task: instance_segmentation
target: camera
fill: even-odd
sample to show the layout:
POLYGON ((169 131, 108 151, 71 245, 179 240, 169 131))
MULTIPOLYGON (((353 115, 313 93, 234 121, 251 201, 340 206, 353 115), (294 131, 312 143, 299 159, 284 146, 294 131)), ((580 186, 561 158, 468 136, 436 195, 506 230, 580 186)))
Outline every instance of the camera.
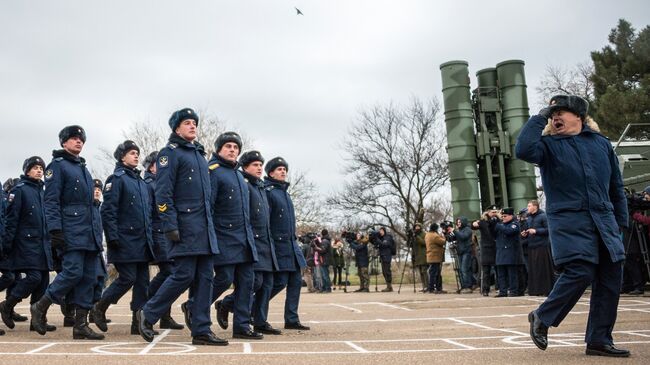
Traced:
POLYGON ((628 209, 631 212, 650 210, 650 201, 646 200, 645 199, 643 194, 640 194, 633 191, 630 192, 626 191, 626 194, 628 209))
POLYGON ((354 232, 350 232, 346 230, 342 232, 342 236, 345 241, 350 242, 355 241, 356 239, 356 233, 354 232))

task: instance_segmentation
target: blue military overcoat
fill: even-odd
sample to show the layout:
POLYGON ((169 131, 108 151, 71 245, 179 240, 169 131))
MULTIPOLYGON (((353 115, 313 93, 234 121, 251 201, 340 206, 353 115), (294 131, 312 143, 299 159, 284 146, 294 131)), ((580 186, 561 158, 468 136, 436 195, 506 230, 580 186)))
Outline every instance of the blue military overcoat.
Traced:
POLYGON ((291 199, 287 191, 289 183, 276 180, 270 177, 265 177, 265 188, 269 204, 271 236, 274 242, 277 261, 278 263, 278 271, 291 272, 306 267, 306 260, 296 240, 296 224, 294 207, 291 199))
POLYGON ((495 265, 518 265, 523 264, 523 254, 519 238, 520 234, 520 230, 518 222, 514 219, 507 223, 499 222, 495 225, 496 241, 496 252, 495 265))
POLYGON ((182 256, 210 255, 219 253, 216 235, 213 223, 210 204, 211 190, 207 162, 204 157, 205 153, 202 145, 185 140, 173 132, 169 139, 169 143, 159 152, 157 162, 157 175, 155 193, 157 208, 163 224, 163 229, 165 233, 178 230, 180 235, 180 242, 172 243, 169 254, 171 258, 182 256))
POLYGON ((151 219, 152 207, 147 186, 137 170, 127 167, 120 162, 118 162, 112 175, 108 177, 104 185, 103 202, 101 206, 101 216, 107 242, 118 241, 118 247, 108 247, 107 257, 109 263, 123 263, 148 262, 153 259, 153 244, 151 219))
POLYGON ((264 181, 242 171, 245 181, 247 182, 250 196, 250 221, 254 236, 258 260, 254 265, 254 271, 272 272, 278 270, 278 264, 275 251, 275 246, 271 238, 269 205, 263 182, 264 181))
POLYGON ((215 153, 208 163, 210 173, 211 195, 211 204, 213 217, 220 253, 214 257, 214 265, 227 265, 257 261, 257 253, 252 229, 250 223, 250 199, 248 186, 239 170, 237 162, 230 162, 223 159, 215 153))
POLYGON ((5 233, 3 239, 5 252, 8 256, 8 262, 12 270, 18 271, 27 270, 33 270, 48 271, 52 270, 52 253, 45 218, 43 199, 43 182, 22 175, 20 182, 9 192, 6 210, 5 233))
POLYGON ((608 139, 599 133, 597 125, 591 120, 584 124, 581 132, 576 135, 554 135, 551 128, 547 128, 543 136, 547 121, 543 116, 535 115, 530 118, 523 128, 517 140, 515 151, 518 158, 539 165, 544 191, 547 199, 546 210, 552 251, 555 264, 560 265, 573 260, 584 260, 594 263, 599 263, 598 245, 601 238, 607 248, 613 263, 625 259, 624 249, 619 229, 628 227, 628 212, 618 160, 608 139))
POLYGON ((152 206, 152 227, 153 243, 154 263, 167 263, 172 261, 169 257, 169 248, 170 244, 163 231, 162 221, 159 214, 155 198, 156 175, 148 171, 145 173, 144 180, 147 185, 147 189, 149 193, 150 202, 152 206))
POLYGON ((84 158, 76 157, 62 150, 53 151, 54 160, 47 166, 45 173, 45 189, 44 200, 46 223, 49 232, 59 230, 63 232, 65 243, 65 251, 79 250, 94 251, 103 251, 101 219, 98 211, 93 209, 94 197, 94 183, 91 175, 86 167, 84 158))

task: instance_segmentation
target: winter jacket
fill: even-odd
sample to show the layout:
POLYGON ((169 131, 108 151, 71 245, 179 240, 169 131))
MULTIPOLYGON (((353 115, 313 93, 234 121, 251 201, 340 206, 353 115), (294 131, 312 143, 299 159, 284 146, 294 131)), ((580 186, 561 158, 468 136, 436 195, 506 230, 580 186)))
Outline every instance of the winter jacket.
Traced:
POLYGON ((523 256, 519 240, 520 232, 518 221, 514 220, 514 219, 507 223, 501 222, 497 223, 495 228, 496 234, 496 265, 519 265, 523 264, 523 256))
POLYGON ((150 203, 152 207, 152 226, 153 248, 154 258, 153 262, 158 264, 163 263, 168 263, 173 261, 169 256, 170 243, 163 231, 163 226, 157 206, 155 198, 156 175, 148 171, 145 172, 144 181, 147 185, 147 190, 149 194, 150 203))
POLYGON ((603 239, 613 263, 622 261, 625 256, 620 230, 628 227, 628 212, 618 160, 609 140, 599 133, 597 125, 589 117, 583 125, 582 131, 576 135, 565 135, 555 134, 552 125, 543 116, 535 115, 524 125, 518 138, 515 150, 517 158, 539 165, 542 181, 542 185, 547 199, 546 210, 552 251, 555 264, 559 265, 576 260, 583 260, 597 264, 599 260, 599 241, 603 239))
POLYGON ((417 266, 422 266, 427 265, 427 248, 425 240, 425 232, 421 231, 415 235, 413 251, 414 259, 414 264, 417 266))
POLYGON ((250 195, 250 222, 253 231, 258 261, 254 263, 254 271, 272 272, 278 270, 278 264, 275 252, 275 245, 271 238, 269 205, 267 196, 264 188, 264 184, 262 180, 249 174, 242 172, 245 181, 247 182, 250 195))
POLYGON ((526 224, 528 229, 535 229, 536 233, 533 235, 529 234, 527 237, 527 244, 529 249, 549 246, 550 244, 548 237, 547 219, 544 210, 539 210, 534 214, 529 214, 526 218, 526 224))
POLYGON ((444 262, 445 247, 446 241, 445 237, 441 236, 438 232, 427 232, 425 236, 426 250, 426 260, 428 264, 435 263, 439 263, 444 262))
POLYGON ((499 221, 499 219, 495 217, 491 219, 485 215, 478 223, 479 227, 477 228, 472 227, 473 230, 479 229, 480 233, 480 257, 481 265, 495 265, 496 253, 496 233, 495 229, 496 225, 499 221))

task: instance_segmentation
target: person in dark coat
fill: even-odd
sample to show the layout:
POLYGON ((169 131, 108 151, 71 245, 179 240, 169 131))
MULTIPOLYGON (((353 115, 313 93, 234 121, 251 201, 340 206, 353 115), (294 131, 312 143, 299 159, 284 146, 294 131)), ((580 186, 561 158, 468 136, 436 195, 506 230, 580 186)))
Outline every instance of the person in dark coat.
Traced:
POLYGON ((499 209, 496 205, 492 205, 484 212, 480 220, 472 222, 472 230, 480 230, 480 247, 481 281, 481 292, 484 297, 489 295, 493 275, 496 271, 495 263, 496 257, 496 234, 495 229, 496 225, 499 221, 499 209))
POLYGON ((369 266, 369 262, 368 245, 369 241, 367 237, 363 237, 361 233, 356 233, 356 240, 348 243, 350 247, 355 253, 355 262, 360 280, 360 288, 354 292, 369 292, 369 286, 370 284, 368 268, 369 266))
MULTIPOLYGON (((633 295, 643 295, 645 291, 646 278, 649 273, 646 272, 646 268, 642 246, 642 242, 640 242, 643 238, 637 234, 636 230, 632 229, 627 229, 625 233, 626 257, 624 269, 624 280, 622 289, 622 293, 633 295)), ((647 244, 650 240, 650 216, 646 215, 641 211, 636 210, 632 212, 632 219, 637 226, 635 228, 640 230, 641 235, 645 232, 647 233, 645 239, 647 244)), ((650 202, 650 185, 643 190, 643 199, 650 202)))
POLYGON ((60 305, 68 301, 75 306, 75 322, 73 328, 73 339, 102 340, 105 336, 95 333, 88 325, 87 316, 92 305, 93 293, 96 282, 97 255, 103 250, 102 242, 101 219, 94 206, 94 181, 86 166, 85 160, 79 156, 86 142, 86 134, 82 127, 74 125, 63 128, 59 134, 59 141, 63 149, 53 151, 53 160, 47 167, 45 173, 45 188, 44 201, 46 224, 51 240, 52 247, 60 253, 62 260, 62 270, 54 279, 41 299, 30 307, 32 327, 41 335, 46 335, 46 318, 47 310, 53 302, 60 305))
POLYGON ((392 269, 391 267, 393 252, 396 252, 396 245, 393 236, 389 233, 385 227, 380 227, 378 237, 376 243, 379 249, 379 253, 382 270, 382 274, 386 283, 386 288, 382 289, 381 292, 393 292, 392 283, 392 269))
POLYGON ((438 232, 440 226, 436 223, 432 223, 429 228, 429 231, 425 234, 426 254, 426 258, 429 265, 428 273, 429 277, 427 292, 435 294, 446 294, 447 292, 443 290, 441 273, 442 265, 444 261, 446 240, 445 237, 438 232))
POLYGON ((518 137, 515 151, 517 158, 539 165, 544 190, 547 201, 547 219, 554 263, 561 269, 561 273, 546 301, 536 310, 529 314, 531 338, 540 349, 546 349, 548 327, 558 326, 581 297, 588 286, 592 287, 589 316, 585 338, 587 355, 626 357, 630 355, 629 351, 616 348, 613 343, 612 333, 616 319, 622 279, 622 265, 625 255, 620 232, 628 226, 628 212, 618 160, 610 141, 599 132, 597 124, 587 115, 588 103, 578 96, 559 95, 552 98, 549 106, 530 118, 518 137))
POLYGON ((527 263, 528 281, 528 294, 532 296, 548 296, 554 284, 554 270, 551 253, 550 242, 548 238, 548 232, 546 215, 544 211, 539 208, 539 202, 536 200, 530 200, 527 205, 526 230, 522 230, 521 235, 527 238, 528 248, 527 263))
POLYGON ((191 108, 184 108, 173 113, 168 123, 172 131, 168 143, 158 154, 155 196, 158 212, 162 221, 162 229, 171 244, 168 256, 174 260, 174 271, 163 283, 154 296, 150 298, 136 314, 140 334, 146 342, 152 342, 155 335, 153 325, 165 314, 180 295, 190 287, 195 296, 191 307, 183 306, 182 308, 186 314, 186 323, 191 330, 193 345, 227 345, 228 342, 215 336, 211 329, 210 311, 212 288, 213 256, 219 252, 211 211, 211 194, 209 174, 203 146, 196 141, 199 117, 191 108))
MULTIPOLYGON (((156 162, 158 158, 158 151, 152 151, 145 159, 143 165, 145 169, 144 180, 146 184, 152 209, 152 225, 153 253, 154 259, 152 262, 158 266, 158 272, 151 280, 149 284, 147 294, 149 298, 153 297, 157 292, 164 281, 172 274, 174 262, 169 256, 169 247, 170 243, 163 231, 162 221, 155 200, 156 172, 156 162)), ((167 329, 182 330, 184 326, 176 322, 171 316, 171 307, 160 317, 160 329, 167 329)))
MULTIPOLYGON (((244 181, 248 184, 250 212, 249 217, 254 236, 258 260, 253 265, 254 275, 255 275, 250 315, 253 320, 254 331, 264 334, 277 335, 281 334, 280 330, 272 327, 268 322, 269 301, 273 287, 274 271, 278 270, 278 265, 275 253, 275 246, 271 238, 269 208, 268 198, 264 189, 264 184, 262 179, 264 159, 259 151, 249 151, 242 154, 239 160, 242 170, 244 181)), ((222 306, 232 311, 236 295, 232 293, 224 298, 222 306)))
MULTIPOLYGON (((23 165, 23 173, 18 184, 11 190, 8 196, 6 211, 6 224, 2 240, 4 244, 4 254, 8 256, 8 261, 17 279, 15 285, 7 296, 6 300, 0 303, 0 313, 3 321, 7 327, 13 329, 15 325, 13 317, 14 309, 17 303, 31 295, 31 304, 37 302, 44 294, 49 282, 49 272, 52 268, 51 250, 45 218, 43 202, 43 183, 42 179, 45 167, 44 161, 38 156, 27 158, 23 165)), ((49 331, 56 330, 55 326, 50 326, 49 331)))
POLYGON ((216 301, 217 323, 225 330, 228 326, 228 314, 231 309, 234 313, 233 326, 233 338, 258 340, 263 338, 262 334, 252 330, 250 324, 250 313, 255 274, 252 265, 258 260, 254 237, 250 221, 250 198, 249 187, 240 171, 237 159, 240 153, 242 144, 240 136, 234 132, 225 132, 215 140, 215 152, 208 164, 212 191, 212 210, 217 238, 220 244, 220 253, 214 257, 213 301, 217 299, 234 284, 234 300, 226 302, 227 306, 221 301, 216 301))
POLYGON ((495 262, 497 270, 497 277, 499 285, 499 292, 495 297, 515 296, 519 296, 518 267, 523 261, 519 237, 520 232, 519 224, 514 217, 514 208, 504 208, 501 213, 502 217, 502 221, 497 223, 495 227, 496 239, 496 257, 495 262))
POLYGON ((416 223, 413 228, 413 233, 414 245, 412 249, 413 251, 413 263, 419 274, 422 287, 421 292, 427 292, 429 287, 429 281, 427 257, 427 249, 425 239, 425 233, 420 223, 416 223))
MULTIPOLYGON (((331 249, 331 260, 333 272, 333 277, 332 284, 339 287, 337 288, 341 291, 341 287, 345 285, 344 284, 343 271, 345 267, 345 260, 344 247, 343 243, 341 239, 337 238, 332 242, 331 249)), ((336 290, 336 287, 332 289, 336 290)))
POLYGON ((271 300, 286 287, 286 294, 284 314, 285 329, 309 330, 310 328, 300 323, 298 311, 302 281, 301 270, 306 267, 306 260, 297 242, 295 212, 292 200, 287 191, 289 187, 289 182, 287 182, 288 164, 284 158, 276 157, 267 162, 265 166, 265 188, 269 204, 271 236, 274 242, 278 264, 278 271, 274 273, 274 285, 271 294, 271 300))
POLYGON ((458 266, 460 269, 460 285, 461 283, 460 294, 470 294, 473 292, 472 287, 472 231, 468 224, 468 221, 466 217, 458 217, 455 222, 455 228, 450 238, 456 242, 455 244, 458 260, 458 266))
POLYGON ((316 268, 320 270, 320 277, 322 280, 321 292, 330 293, 332 290, 331 286, 332 284, 329 273, 329 268, 332 264, 331 245, 331 239, 329 233, 327 229, 322 229, 320 239, 314 246, 314 250, 318 253, 321 264, 316 268))
MULTIPOLYGON (((108 276, 108 272, 106 262, 104 255, 105 251, 98 253, 96 269, 97 279, 93 293, 93 305, 100 301, 105 285, 106 280, 108 276)), ((101 214, 100 209, 103 198, 102 192, 103 190, 103 182, 99 179, 94 179, 94 199, 93 206, 97 213, 101 214)), ((92 310, 89 313, 88 318, 90 323, 95 323, 92 310)), ((64 315, 67 315, 66 310, 62 305, 62 311, 64 315)), ((111 319, 106 319, 106 323, 110 323, 111 319)), ((74 317, 74 313, 70 314, 74 317)), ((64 318, 64 324, 65 322, 65 316, 64 318)))
POLYGON ((109 306, 116 303, 133 287, 130 308, 132 312, 131 335, 139 335, 138 325, 135 314, 143 306, 147 299, 147 290, 149 283, 149 262, 153 259, 151 217, 152 208, 147 187, 137 168, 139 163, 140 149, 133 141, 127 140, 116 147, 114 154, 116 165, 113 174, 107 178, 103 192, 104 201, 101 207, 101 215, 108 248, 108 263, 113 263, 119 275, 104 292, 100 300, 93 306, 92 313, 96 326, 105 333, 108 329, 105 316, 109 306))

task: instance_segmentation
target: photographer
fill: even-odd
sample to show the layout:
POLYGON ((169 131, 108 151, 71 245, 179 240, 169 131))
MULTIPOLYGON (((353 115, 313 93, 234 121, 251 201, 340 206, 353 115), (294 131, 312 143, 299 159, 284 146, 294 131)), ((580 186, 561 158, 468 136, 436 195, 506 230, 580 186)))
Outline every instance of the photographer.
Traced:
POLYGON ((332 291, 330 278, 329 273, 329 267, 331 264, 331 242, 328 230, 324 228, 321 232, 321 236, 314 248, 317 251, 320 258, 320 266, 321 274, 322 286, 321 288, 322 292, 328 293, 332 291))
MULTIPOLYGON (((625 243, 629 242, 626 248, 626 262, 624 268, 624 281, 623 292, 632 295, 643 295, 645 287, 646 277, 644 273, 644 264, 643 251, 647 249, 647 243, 650 238, 650 216, 644 215, 642 211, 636 209, 632 214, 632 219, 645 227, 641 233, 646 235, 645 242, 640 242, 644 237, 628 231, 625 243), (645 244, 645 248, 640 247, 645 244)), ((650 206, 650 185, 644 189, 642 198, 637 198, 635 202, 645 206, 647 202, 650 206)))
POLYGON ((391 267, 392 257, 396 252, 396 247, 395 242, 391 234, 387 232, 385 227, 381 227, 378 232, 378 236, 373 243, 374 245, 378 247, 382 269, 382 274, 386 283, 386 288, 381 290, 383 292, 393 292, 392 283, 392 274, 391 267))
POLYGON ((357 267, 360 280, 360 288, 354 292, 369 292, 369 282, 370 284, 368 268, 369 264, 368 245, 369 239, 363 237, 361 233, 357 233, 355 237, 351 237, 349 232, 348 235, 344 236, 350 247, 355 253, 355 263, 357 267), (354 238, 351 241, 350 238, 354 238))
POLYGON ((419 274, 422 285, 422 292, 427 292, 429 287, 428 280, 429 278, 427 272, 428 267, 427 260, 427 248, 425 240, 425 234, 420 223, 416 223, 413 228, 412 235, 412 239, 408 240, 413 244, 412 248, 413 252, 412 257, 414 266, 419 274))
POLYGON ((490 291, 492 276, 492 272, 496 270, 495 266, 496 248, 496 243, 495 238, 496 234, 495 230, 496 224, 500 221, 498 207, 495 205, 491 205, 483 214, 480 220, 477 220, 472 223, 472 230, 480 230, 480 259, 482 268, 481 281, 481 292, 483 296, 488 296, 490 291))
POLYGON ((468 224, 467 218, 463 217, 456 218, 456 228, 451 235, 447 237, 448 242, 450 239, 456 241, 455 245, 459 262, 460 274, 461 294, 470 294, 473 292, 472 287, 472 269, 471 265, 472 259, 472 231, 468 224))
POLYGON ((429 265, 428 272, 429 278, 427 292, 435 294, 443 294, 447 293, 442 288, 441 265, 444 260, 446 239, 438 233, 438 224, 432 223, 429 230, 425 235, 426 249, 426 260, 429 265))

